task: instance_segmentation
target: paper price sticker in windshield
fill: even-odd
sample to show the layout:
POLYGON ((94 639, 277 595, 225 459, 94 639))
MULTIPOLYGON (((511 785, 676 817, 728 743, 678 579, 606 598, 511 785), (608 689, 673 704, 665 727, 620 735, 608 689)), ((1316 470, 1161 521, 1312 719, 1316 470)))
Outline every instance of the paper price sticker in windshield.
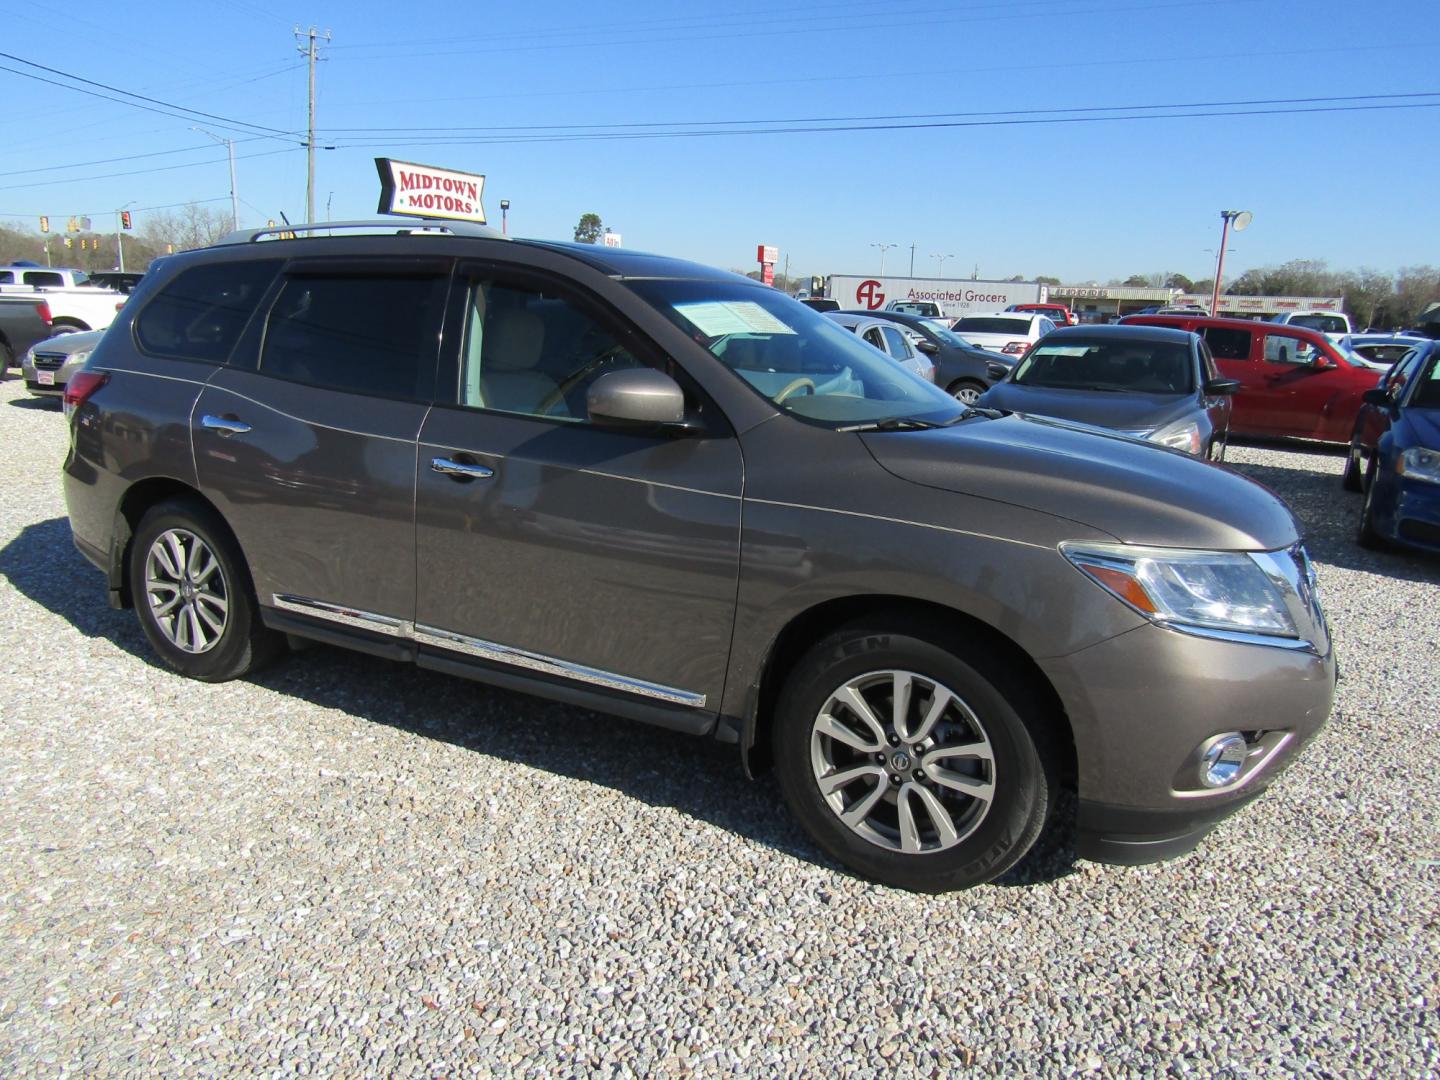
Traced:
POLYGON ((794 330, 753 301, 705 301, 675 304, 675 310, 691 322, 706 337, 721 337, 738 333, 781 334, 796 334, 794 330))

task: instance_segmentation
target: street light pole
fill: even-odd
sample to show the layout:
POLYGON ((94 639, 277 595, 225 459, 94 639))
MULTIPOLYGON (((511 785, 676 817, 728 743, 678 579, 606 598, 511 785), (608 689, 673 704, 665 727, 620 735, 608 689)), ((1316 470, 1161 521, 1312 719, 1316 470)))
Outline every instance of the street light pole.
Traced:
POLYGON ((888 250, 897 246, 895 243, 873 243, 869 246, 875 247, 880 249, 881 255, 879 275, 884 276, 884 267, 885 255, 888 250))
POLYGON ((191 130, 201 133, 226 146, 228 155, 230 182, 230 195, 232 206, 232 230, 238 230, 238 198, 234 146, 233 140, 215 134, 205 129, 192 126, 191 130))
POLYGON ((1217 257, 1217 263, 1210 313, 1213 318, 1217 313, 1222 284, 1224 261, 1229 232, 1233 226, 1236 231, 1243 231, 1249 224, 1253 216, 1249 211, 1222 210, 1222 236, 1217 257))
POLYGON ((510 200, 506 199, 501 199, 499 204, 502 212, 502 235, 508 236, 508 211, 510 207, 510 200))
POLYGON ((955 256, 952 254, 932 254, 930 257, 937 260, 937 277, 943 278, 943 265, 945 260, 955 256))

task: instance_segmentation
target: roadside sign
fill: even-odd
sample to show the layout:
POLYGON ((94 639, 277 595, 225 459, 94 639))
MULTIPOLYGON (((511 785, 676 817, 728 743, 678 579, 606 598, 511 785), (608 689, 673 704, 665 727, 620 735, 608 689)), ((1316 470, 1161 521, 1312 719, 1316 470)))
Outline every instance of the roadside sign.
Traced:
POLYGON ((757 246, 757 262, 763 264, 768 263, 773 264, 778 262, 778 250, 777 246, 761 244, 757 246))
POLYGON ((375 163, 382 183, 378 211, 382 213, 473 221, 482 224, 486 222, 482 199, 485 176, 385 158, 375 158, 375 163))

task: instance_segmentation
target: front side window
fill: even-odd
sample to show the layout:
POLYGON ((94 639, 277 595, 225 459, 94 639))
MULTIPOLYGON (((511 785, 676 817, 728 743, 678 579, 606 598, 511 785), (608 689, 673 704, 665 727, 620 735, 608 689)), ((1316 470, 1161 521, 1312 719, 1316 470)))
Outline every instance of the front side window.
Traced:
POLYGON ((1419 373, 1415 383, 1415 388, 1410 397, 1409 406, 1418 409, 1440 409, 1440 349, 1431 350, 1428 363, 1419 373))
POLYGON ((622 340, 622 335, 603 324, 583 306, 551 287, 483 281, 472 284, 466 310, 460 374, 459 403, 466 406, 571 421, 587 419, 586 395, 590 386, 601 376, 613 371, 644 366, 622 340))
POLYGON ((26 271, 23 276, 24 283, 32 286, 43 287, 64 287, 64 279, 61 274, 47 271, 26 271))
POLYGON ((288 278, 270 311, 259 367, 261 373, 320 387, 398 400, 427 400, 433 385, 445 286, 444 277, 380 273, 373 275, 299 275, 288 278))
POLYGON ((1278 363, 1291 363, 1310 364, 1313 353, 1312 343, 1306 340, 1281 334, 1267 334, 1264 343, 1264 355, 1267 361, 1278 363))
POLYGON ((882 331, 886 340, 888 353, 897 360, 907 360, 911 358, 911 350, 900 331, 892 327, 884 327, 882 331))
POLYGON ((847 426, 906 420, 943 422, 960 416, 964 408, 942 390, 916 376, 830 320, 768 288, 721 280, 653 280, 629 282, 630 288, 715 357, 749 388, 791 415, 820 424, 847 426))
POLYGON ((136 320, 135 331, 140 346, 153 356, 224 364, 279 267, 278 260, 222 263, 200 266, 181 272, 145 305, 136 320))
POLYGON ((1190 348, 1187 344, 1168 342, 1087 342, 1070 339, 1062 343, 1047 344, 1042 341, 1020 362, 1011 378, 1012 383, 1039 387, 1093 391, 1122 391, 1157 394, 1186 394, 1195 390, 1190 348))

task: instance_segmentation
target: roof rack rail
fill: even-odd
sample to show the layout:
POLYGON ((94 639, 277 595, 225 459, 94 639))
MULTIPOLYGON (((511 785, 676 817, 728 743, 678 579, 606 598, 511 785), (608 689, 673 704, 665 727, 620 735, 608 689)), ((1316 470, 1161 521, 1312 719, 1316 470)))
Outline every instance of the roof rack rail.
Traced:
POLYGON ((457 236, 494 239, 505 239, 501 232, 489 226, 469 221, 424 217, 402 218, 384 218, 322 222, 303 224, 284 224, 257 229, 235 230, 218 240, 217 245, 232 245, 256 242, 267 236, 285 238, 286 234, 305 233, 317 234, 334 230, 365 230, 387 232, 442 232, 457 236))

